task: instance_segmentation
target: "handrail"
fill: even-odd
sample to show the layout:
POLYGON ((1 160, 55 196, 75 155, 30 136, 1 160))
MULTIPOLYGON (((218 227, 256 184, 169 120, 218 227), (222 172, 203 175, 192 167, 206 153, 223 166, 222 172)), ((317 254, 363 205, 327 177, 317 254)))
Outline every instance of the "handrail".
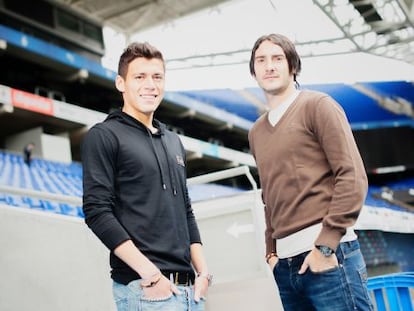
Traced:
POLYGON ((253 190, 257 190, 257 185, 252 175, 251 174, 248 166, 240 166, 238 167, 232 168, 216 172, 206 174, 190 178, 187 179, 187 184, 190 185, 201 184, 229 178, 244 175, 247 177, 252 186, 253 190))
POLYGON ((78 205, 82 205, 82 198, 74 196, 70 196, 61 194, 57 194, 40 191, 29 189, 12 187, 3 185, 0 185, 0 192, 8 193, 9 194, 27 196, 36 198, 41 199, 56 201, 60 203, 74 204, 78 205))

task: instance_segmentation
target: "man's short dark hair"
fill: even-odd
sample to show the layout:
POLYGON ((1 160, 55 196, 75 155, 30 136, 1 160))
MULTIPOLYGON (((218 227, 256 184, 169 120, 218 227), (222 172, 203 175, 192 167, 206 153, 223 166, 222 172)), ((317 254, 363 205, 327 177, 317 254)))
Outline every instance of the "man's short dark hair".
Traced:
POLYGON ((160 59, 164 63, 163 55, 158 49, 146 42, 142 43, 137 42, 133 42, 126 47, 123 52, 120 58, 118 66, 118 73, 121 77, 126 78, 127 71, 129 63, 135 59, 141 57, 148 59, 160 59))

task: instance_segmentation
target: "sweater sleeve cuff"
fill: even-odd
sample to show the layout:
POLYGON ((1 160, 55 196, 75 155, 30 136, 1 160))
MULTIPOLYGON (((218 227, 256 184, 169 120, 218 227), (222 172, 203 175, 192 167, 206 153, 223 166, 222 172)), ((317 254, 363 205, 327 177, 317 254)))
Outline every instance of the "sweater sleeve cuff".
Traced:
POLYGON ((322 245, 327 246, 334 250, 336 250, 338 246, 343 235, 343 233, 339 230, 327 227, 328 226, 323 226, 321 231, 318 237, 315 242, 315 245, 322 245))
POLYGON ((269 239, 267 236, 266 239, 266 253, 265 255, 272 253, 277 253, 276 242, 277 241, 270 236, 269 239))

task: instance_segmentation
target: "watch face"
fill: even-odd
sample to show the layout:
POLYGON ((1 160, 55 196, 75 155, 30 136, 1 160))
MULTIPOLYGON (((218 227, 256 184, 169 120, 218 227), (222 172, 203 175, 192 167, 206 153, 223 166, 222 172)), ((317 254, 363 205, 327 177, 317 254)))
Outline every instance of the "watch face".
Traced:
POLYGON ((332 255, 334 251, 330 248, 326 246, 320 245, 321 246, 317 246, 318 250, 325 256, 328 257, 332 255))

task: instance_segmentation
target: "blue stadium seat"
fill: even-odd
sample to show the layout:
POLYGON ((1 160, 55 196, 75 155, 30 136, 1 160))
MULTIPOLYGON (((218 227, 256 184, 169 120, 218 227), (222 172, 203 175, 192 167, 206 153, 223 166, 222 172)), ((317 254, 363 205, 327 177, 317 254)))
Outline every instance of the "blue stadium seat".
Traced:
POLYGON ((45 211, 47 211, 59 214, 63 214, 62 210, 60 206, 60 204, 46 200, 43 201, 45 211))
POLYGON ((83 214, 82 208, 79 206, 75 206, 64 203, 60 203, 59 205, 61 209, 62 213, 62 214, 70 216, 80 217, 84 217, 83 214))
POLYGON ((413 297, 409 290, 414 288, 414 273, 397 273, 387 275, 372 277, 368 279, 368 290, 373 294, 374 300, 374 305, 376 306, 376 310, 381 311, 413 311, 413 297))
POLYGON ((28 207, 32 209, 43 210, 45 209, 43 201, 39 199, 30 197, 23 197, 23 201, 28 205, 28 207))

